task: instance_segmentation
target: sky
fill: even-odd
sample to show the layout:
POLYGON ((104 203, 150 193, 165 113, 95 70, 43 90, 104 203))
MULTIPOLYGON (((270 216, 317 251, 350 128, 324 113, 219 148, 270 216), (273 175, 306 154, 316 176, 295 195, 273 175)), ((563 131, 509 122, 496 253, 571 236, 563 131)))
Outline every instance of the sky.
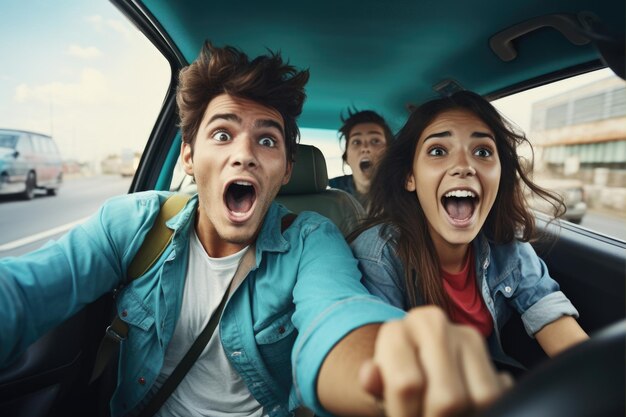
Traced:
POLYGON ((105 154, 118 153, 123 149, 141 150, 151 130, 165 95, 170 76, 169 66, 156 50, 134 26, 108 1, 93 1, 65 0, 55 1, 33 0, 1 0, 0 8, 3 23, 0 29, 0 53, 3 63, 0 67, 0 127, 28 130, 53 135, 64 157, 89 160, 105 154))
MULTIPOLYGON (((166 61, 141 33, 107 0, 0 0, 0 13, 3 23, 0 27, 0 55, 3 63, 0 67, 0 127, 29 130, 52 135, 58 144, 64 158, 97 163, 105 155, 118 154, 124 150, 141 151, 158 115, 170 78, 170 70, 166 61)), ((574 87, 570 81, 566 87, 551 87, 500 100, 496 106, 527 133, 530 125, 530 113, 532 102, 574 87)), ((342 167, 341 158, 342 149, 336 131, 302 129, 302 142, 307 144, 312 138, 327 158, 329 177, 351 173, 348 166, 342 167)), ((609 71, 587 75, 580 81, 574 81, 579 85, 608 76, 609 71)))

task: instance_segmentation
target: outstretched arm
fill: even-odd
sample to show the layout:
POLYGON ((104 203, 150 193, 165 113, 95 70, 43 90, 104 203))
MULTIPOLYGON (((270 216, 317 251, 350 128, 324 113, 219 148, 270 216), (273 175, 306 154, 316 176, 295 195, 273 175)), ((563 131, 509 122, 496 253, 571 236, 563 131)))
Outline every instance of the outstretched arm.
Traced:
POLYGON ((545 326, 535 334, 536 339, 546 354, 551 357, 572 346, 588 339, 588 336, 573 317, 569 316, 563 316, 558 319, 550 323, 545 326))
POLYGON ((317 388, 320 401, 327 411, 339 415, 377 416, 399 417, 420 415, 425 417, 455 415, 459 412, 482 408, 500 394, 508 383, 497 375, 491 363, 482 337, 469 327, 452 324, 438 307, 427 306, 411 310, 404 319, 390 322, 382 325, 371 325, 360 327, 341 340, 328 355, 320 371, 317 388))

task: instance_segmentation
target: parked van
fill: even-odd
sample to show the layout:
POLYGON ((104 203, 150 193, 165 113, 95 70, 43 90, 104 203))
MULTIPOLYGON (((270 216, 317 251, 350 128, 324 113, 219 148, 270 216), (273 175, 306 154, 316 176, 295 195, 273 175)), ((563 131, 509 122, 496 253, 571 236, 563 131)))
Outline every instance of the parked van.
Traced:
POLYGON ((33 199, 36 189, 44 189, 48 195, 56 195, 62 182, 62 160, 56 144, 50 136, 27 131, 0 129, 0 194, 20 194, 25 199, 33 199))

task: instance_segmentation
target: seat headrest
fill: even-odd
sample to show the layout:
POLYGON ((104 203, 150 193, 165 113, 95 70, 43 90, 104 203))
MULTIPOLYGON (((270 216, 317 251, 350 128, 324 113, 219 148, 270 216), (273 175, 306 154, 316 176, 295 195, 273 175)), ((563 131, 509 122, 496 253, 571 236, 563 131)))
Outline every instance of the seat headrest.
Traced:
POLYGON ((298 144, 297 146, 294 165, 290 181, 280 189, 279 195, 308 194, 322 192, 327 188, 328 182, 328 177, 325 159, 322 153, 317 147, 308 145, 298 144))

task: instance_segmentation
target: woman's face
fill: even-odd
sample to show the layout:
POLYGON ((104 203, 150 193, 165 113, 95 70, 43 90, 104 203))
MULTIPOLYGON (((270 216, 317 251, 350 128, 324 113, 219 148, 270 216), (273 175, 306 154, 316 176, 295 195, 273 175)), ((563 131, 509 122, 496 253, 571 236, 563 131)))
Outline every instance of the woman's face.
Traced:
POLYGON ((413 160, 412 171, 406 182, 406 189, 411 192, 415 192, 427 219, 431 236, 436 248, 451 247, 469 244, 476 236, 482 227, 497 196, 501 172, 501 167, 493 132, 484 122, 472 113, 464 110, 451 110, 439 114, 422 133, 419 139, 413 160))
POLYGON ((355 184, 358 191, 362 193, 368 192, 374 172, 375 167, 385 151, 387 145, 383 129, 380 125, 373 123, 362 123, 354 126, 351 130, 347 139, 346 156, 346 160, 352 171, 355 184))

